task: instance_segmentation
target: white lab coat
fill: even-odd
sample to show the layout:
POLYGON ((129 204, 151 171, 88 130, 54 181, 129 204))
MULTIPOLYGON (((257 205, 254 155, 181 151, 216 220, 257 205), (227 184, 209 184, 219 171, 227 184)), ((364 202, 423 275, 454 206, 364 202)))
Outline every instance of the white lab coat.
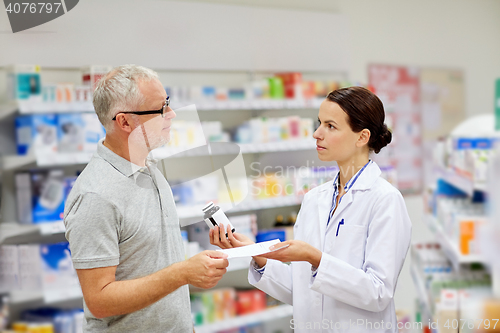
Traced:
POLYGON ((399 191, 380 176, 381 172, 376 163, 370 162, 351 188, 343 197, 327 227, 327 222, 332 203, 334 189, 333 180, 313 189, 305 195, 294 229, 294 239, 305 241, 322 251, 322 259, 314 277, 309 262, 293 262, 289 265, 273 260, 268 261, 262 276, 251 265, 248 276, 250 283, 273 297, 285 303, 293 305, 293 318, 290 325, 298 332, 398 332, 394 301, 393 299, 399 274, 402 268, 410 243, 411 233, 411 224, 403 198, 399 191), (344 219, 344 225, 338 225, 344 219))

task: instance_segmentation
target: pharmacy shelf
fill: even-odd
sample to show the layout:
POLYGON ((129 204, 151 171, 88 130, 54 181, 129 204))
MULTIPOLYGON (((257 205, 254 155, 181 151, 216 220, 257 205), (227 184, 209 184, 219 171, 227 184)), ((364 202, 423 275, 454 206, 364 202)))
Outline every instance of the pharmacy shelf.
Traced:
POLYGON ((5 104, 0 105, 0 119, 7 117, 18 112, 21 114, 36 114, 59 113, 84 112, 95 112, 91 101, 85 102, 59 103, 37 102, 16 101, 5 104))
POLYGON ((77 300, 83 298, 82 292, 80 286, 73 286, 75 287, 63 288, 58 288, 57 290, 33 291, 29 291, 19 290, 10 292, 10 304, 18 304, 39 301, 43 301, 44 304, 50 304, 72 300, 77 300))
POLYGON ((29 243, 38 242, 47 237, 57 235, 62 235, 65 231, 64 223, 61 221, 54 222, 37 224, 21 224, 13 222, 0 223, 0 245, 6 243, 12 243, 16 239, 22 240, 23 243, 29 243))
MULTIPOLYGON (((0 223, 0 244, 13 244, 19 241, 26 243, 42 242, 44 238, 51 236, 59 236, 64 234, 65 230, 64 224, 61 220, 56 222, 33 224, 26 225, 14 222, 0 223)), ((302 196, 285 196, 273 198, 256 200, 248 200, 243 202, 231 209, 224 209, 228 214, 272 208, 292 206, 300 204, 303 198, 302 196)), ((201 221, 203 218, 202 209, 205 205, 183 206, 178 205, 177 210, 179 219, 191 219, 196 218, 201 221)), ((238 265, 248 267, 248 263, 238 265)))
MULTIPOLYGON (((77 153, 64 153, 32 154, 24 156, 15 155, 3 156, 1 166, 3 170, 13 170, 34 165, 40 167, 59 166, 85 164, 89 162, 94 153, 92 152, 81 152, 77 153)), ((316 148, 315 140, 289 140, 285 141, 264 143, 252 144, 239 144, 242 153, 247 154, 286 151, 298 151, 316 148)), ((196 156, 208 156, 204 153, 200 153, 201 150, 182 148, 176 148, 167 147, 163 148, 159 148, 153 151, 152 156, 156 159, 161 159, 169 157, 174 158, 178 158, 196 156)), ((213 155, 221 155, 227 152, 218 152, 213 155)), ((233 153, 228 151, 227 154, 233 153)))
POLYGON ((57 166, 70 165, 87 164, 90 160, 93 154, 88 152, 82 152, 78 153, 59 153, 43 154, 17 155, 4 156, 1 161, 2 161, 1 165, 3 170, 12 170, 35 165, 39 167, 57 166))
POLYGON ((293 315, 293 307, 289 305, 279 305, 281 306, 274 307, 258 312, 237 317, 222 321, 204 325, 196 326, 195 329, 197 333, 214 333, 219 331, 226 330, 243 326, 255 323, 265 322, 288 317, 293 315))
MULTIPOLYGON (((296 151, 312 149, 316 148, 316 141, 309 139, 298 139, 296 140, 288 140, 263 143, 250 143, 238 144, 234 143, 225 151, 218 149, 212 152, 212 155, 234 154, 234 145, 238 145, 240 148, 240 152, 244 154, 261 153, 287 151, 296 151)), ((188 157, 201 156, 208 156, 207 150, 197 149, 190 149, 191 147, 162 147, 152 151, 152 157, 156 159, 188 157)))
MULTIPOLYGON (((285 196, 266 199, 252 200, 246 200, 238 204, 237 206, 230 209, 226 209, 224 204, 220 204, 224 211, 229 214, 238 212, 251 211, 266 209, 271 208, 292 206, 300 204, 302 202, 303 196, 298 196, 293 195, 289 196, 285 196)), ((197 205, 183 206, 179 205, 177 208, 178 215, 180 219, 185 219, 200 218, 200 222, 203 217, 202 208, 206 205, 197 205)))
POLYGON ((453 169, 440 167, 436 167, 435 173, 437 174, 439 178, 470 196, 472 196, 475 191, 486 191, 486 185, 481 183, 475 183, 472 178, 470 174, 464 171, 457 169, 453 169))
POLYGON ((171 104, 174 110, 182 107, 194 105, 198 111, 236 110, 258 110, 281 109, 305 109, 318 108, 324 100, 324 98, 314 98, 312 99, 264 99, 218 100, 183 101, 175 102, 171 104))
POLYGON ((441 248, 444 253, 450 261, 456 271, 459 271, 462 264, 467 264, 476 263, 487 264, 487 260, 483 257, 479 255, 472 254, 466 255, 461 254, 459 250, 458 245, 450 239, 445 233, 442 228, 439 224, 436 217, 428 214, 425 218, 428 228, 435 233, 437 240, 441 246, 441 248))
POLYGON ((410 273, 414 282, 417 292, 419 300, 423 306, 424 309, 427 313, 429 318, 432 318, 432 309, 428 291, 425 287, 424 281, 422 280, 421 276, 418 272, 416 265, 412 262, 410 268, 410 273))
MULTIPOLYGON (((259 99, 249 100, 245 99, 237 100, 215 100, 187 101, 173 102, 171 105, 174 110, 188 106, 194 105, 198 111, 211 111, 226 110, 230 111, 247 110, 293 109, 318 109, 324 99, 320 98, 314 98, 312 99, 259 99)), ((0 105, 0 120, 18 112, 21 114, 35 114, 58 113, 85 112, 95 112, 91 101, 87 102, 58 103, 18 101, 0 105)))

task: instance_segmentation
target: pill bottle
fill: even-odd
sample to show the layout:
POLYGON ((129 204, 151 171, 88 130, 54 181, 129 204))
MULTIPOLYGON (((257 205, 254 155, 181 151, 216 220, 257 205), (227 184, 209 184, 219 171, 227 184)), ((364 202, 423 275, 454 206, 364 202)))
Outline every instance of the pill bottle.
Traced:
MULTIPOLYGON (((219 206, 215 206, 213 202, 209 202, 202 210, 204 214, 204 220, 209 227, 213 228, 216 226, 220 226, 220 224, 223 224, 225 229, 229 225, 233 234, 235 231, 235 229, 225 214, 219 206)), ((226 236, 227 238, 227 231, 226 236)))

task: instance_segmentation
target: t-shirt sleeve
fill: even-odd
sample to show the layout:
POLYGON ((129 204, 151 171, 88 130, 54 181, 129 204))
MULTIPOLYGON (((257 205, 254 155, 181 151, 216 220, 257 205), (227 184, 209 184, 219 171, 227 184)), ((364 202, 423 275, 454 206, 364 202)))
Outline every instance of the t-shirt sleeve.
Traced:
POLYGON ((64 222, 66 229, 65 235, 70 245, 71 255, 75 269, 89 269, 102 267, 117 266, 119 262, 120 255, 119 250, 119 228, 121 219, 121 215, 115 206, 95 193, 86 193, 77 197, 70 203, 65 215, 64 222))

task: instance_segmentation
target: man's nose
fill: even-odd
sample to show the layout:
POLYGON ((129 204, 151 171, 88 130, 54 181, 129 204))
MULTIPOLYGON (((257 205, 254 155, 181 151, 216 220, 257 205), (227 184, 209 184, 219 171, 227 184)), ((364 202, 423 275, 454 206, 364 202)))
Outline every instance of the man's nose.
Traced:
POLYGON ((166 118, 171 119, 175 118, 176 116, 176 114, 174 110, 169 107, 168 106, 168 110, 166 114, 166 118))

